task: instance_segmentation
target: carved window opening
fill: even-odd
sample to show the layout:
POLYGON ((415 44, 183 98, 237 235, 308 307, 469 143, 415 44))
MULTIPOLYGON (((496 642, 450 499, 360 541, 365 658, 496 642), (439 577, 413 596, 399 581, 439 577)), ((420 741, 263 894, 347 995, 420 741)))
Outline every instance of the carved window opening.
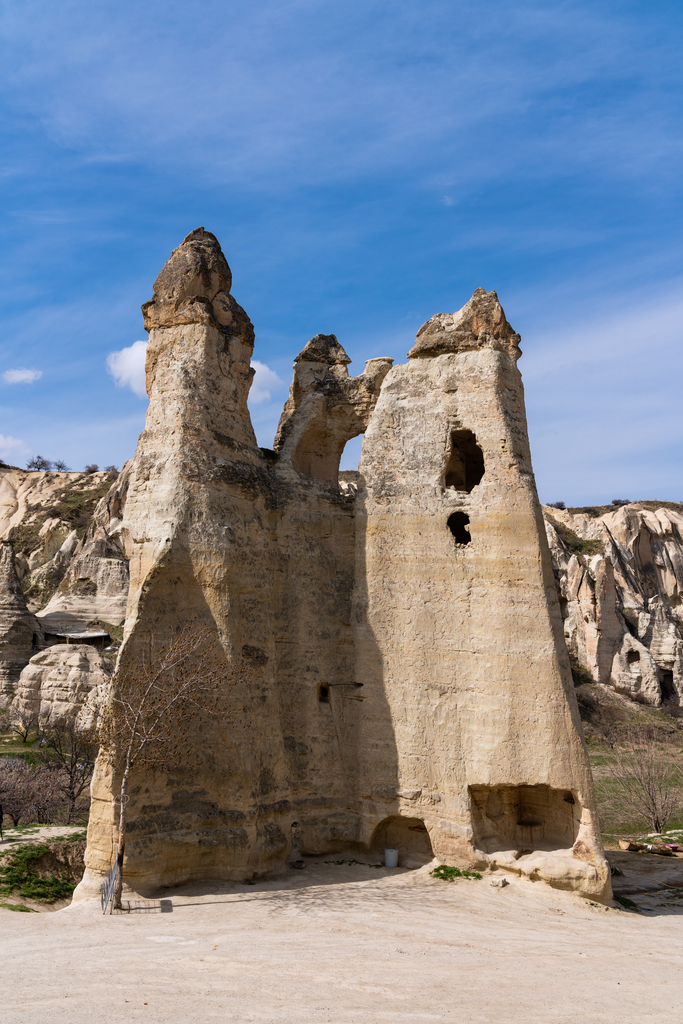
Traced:
POLYGON ((448 517, 447 524, 454 538, 457 545, 464 545, 470 543, 472 538, 469 529, 470 520, 468 515, 463 512, 454 512, 448 517))
POLYGON ((667 670, 661 672, 661 691, 662 699, 666 701, 676 697, 677 695, 673 678, 673 671, 665 671, 667 670))
POLYGON ((444 484, 446 488, 452 488, 469 494, 480 482, 485 472, 484 458, 482 450, 478 444, 475 434, 468 430, 456 430, 451 433, 450 444, 450 451, 444 474, 444 484))
POLYGON ((630 665, 634 664, 640 661, 640 653, 635 650, 629 650, 627 654, 627 663, 630 665))
POLYGON ((321 684, 319 688, 318 695, 319 702, 321 703, 330 704, 330 690, 328 684, 321 684))

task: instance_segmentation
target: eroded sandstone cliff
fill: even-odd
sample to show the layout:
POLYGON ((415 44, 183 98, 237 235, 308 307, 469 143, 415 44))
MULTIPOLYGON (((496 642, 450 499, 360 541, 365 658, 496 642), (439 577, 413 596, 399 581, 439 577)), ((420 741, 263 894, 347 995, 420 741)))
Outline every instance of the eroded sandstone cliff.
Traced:
MULTIPOLYGON (((130 587, 120 668, 129 669, 186 623, 209 626, 226 667, 240 659, 251 665, 248 681, 234 696, 238 724, 198 718, 189 734, 194 766, 168 773, 139 771, 131 783, 126 878, 137 889, 206 876, 241 878, 279 868, 291 854, 294 832, 300 853, 397 845, 414 864, 434 856, 465 864, 497 864, 599 897, 609 892, 609 876, 596 828, 592 787, 562 635, 562 622, 530 463, 515 335, 494 294, 478 290, 461 312, 434 318, 421 330, 407 365, 391 369, 391 359, 371 360, 359 377, 348 376, 348 357, 334 335, 317 335, 301 351, 273 451, 257 447, 247 408, 254 329, 232 295, 231 272, 214 236, 198 228, 170 256, 143 311, 150 335, 146 370, 150 407, 130 472, 123 521, 116 527, 130 562, 130 587), (359 477, 339 482, 339 457, 347 439, 365 432, 359 477)), ((83 894, 109 869, 115 838, 116 767, 103 752, 96 768, 83 894)))
POLYGON ((678 708, 683 701, 683 506, 665 502, 637 502, 610 509, 568 510, 544 507, 544 515, 562 607, 565 639, 575 670, 636 700, 656 706, 669 703, 678 708))

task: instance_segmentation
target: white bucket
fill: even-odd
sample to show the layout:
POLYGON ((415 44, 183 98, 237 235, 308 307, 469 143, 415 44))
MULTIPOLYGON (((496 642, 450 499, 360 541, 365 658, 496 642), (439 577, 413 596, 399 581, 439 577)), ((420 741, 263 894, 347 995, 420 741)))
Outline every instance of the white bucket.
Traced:
POLYGON ((394 848, 385 848, 384 852, 385 862, 385 866, 388 868, 394 868, 398 866, 398 849, 394 848))

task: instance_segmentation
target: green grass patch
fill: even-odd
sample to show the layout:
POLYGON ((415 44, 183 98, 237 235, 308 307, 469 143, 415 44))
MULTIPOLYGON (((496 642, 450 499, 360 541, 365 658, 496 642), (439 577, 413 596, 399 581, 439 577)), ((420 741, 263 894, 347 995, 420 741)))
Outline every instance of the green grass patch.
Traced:
POLYGON ((481 880, 481 875, 479 872, 462 869, 452 866, 441 864, 428 873, 434 878, 450 882, 458 878, 464 878, 481 880))
POLYGON ((589 539, 585 540, 580 537, 560 520, 555 518, 556 517, 546 512, 546 516, 551 523, 569 551, 578 556, 591 556, 603 552, 603 546, 601 541, 597 539, 589 539))
POLYGON ((11 911, 31 913, 38 912, 33 908, 31 908, 23 904, 17 904, 2 902, 0 902, 0 907, 11 911))
POLYGON ((6 854, 0 866, 0 895, 9 895, 16 893, 23 897, 47 903, 53 903, 57 900, 71 897, 76 885, 55 874, 45 879, 32 872, 32 863, 40 859, 45 854, 50 852, 46 844, 32 843, 6 854))

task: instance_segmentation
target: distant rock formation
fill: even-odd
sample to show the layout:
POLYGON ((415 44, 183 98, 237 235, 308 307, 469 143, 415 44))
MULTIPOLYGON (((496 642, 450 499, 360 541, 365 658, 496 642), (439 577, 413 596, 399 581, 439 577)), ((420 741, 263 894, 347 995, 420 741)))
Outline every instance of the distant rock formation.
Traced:
MULTIPOLYGON (((166 262, 143 309, 149 336, 146 371, 150 407, 130 472, 124 516, 118 530, 130 562, 130 586, 120 666, 131 669, 188 623, 210 627, 224 664, 245 660, 251 667, 249 683, 234 693, 238 727, 198 716, 187 732, 193 764, 171 773, 137 771, 130 792, 126 879, 138 889, 203 877, 245 878, 282 867, 291 853, 324 853, 355 846, 366 851, 397 845, 403 863, 421 864, 433 857, 466 865, 497 865, 601 898, 611 891, 598 831, 592 784, 562 632, 562 620, 529 455, 516 336, 494 294, 479 290, 458 314, 436 316, 423 327, 404 367, 373 359, 360 377, 348 377, 348 357, 334 335, 316 335, 295 360, 294 378, 273 450, 258 448, 247 409, 254 335, 250 320, 231 294, 232 275, 215 237, 202 228, 192 232, 166 262), (360 473, 339 480, 339 456, 347 440, 365 432, 360 473)), ((117 768, 102 751, 95 773, 84 880, 77 893, 94 891, 110 864, 117 768)))
POLYGON ((43 646, 43 639, 40 625, 34 616, 28 610, 15 569, 13 546, 9 541, 0 541, 0 709, 4 708, 12 701, 21 672, 33 654, 43 646))
POLYGON ((568 510, 544 507, 546 526, 563 611, 565 640, 574 666, 596 682, 605 684, 634 699, 656 706, 672 701, 675 706, 683 705, 683 508, 672 503, 636 502, 612 509, 568 510))
POLYGON ((82 539, 72 533, 54 557, 52 567, 54 575, 60 579, 59 586, 49 601, 38 614, 44 630, 68 631, 81 629, 96 621, 117 626, 124 623, 129 581, 128 561, 120 540, 120 531, 126 500, 131 464, 127 463, 104 496, 99 500, 82 539))
POLYGON ((34 719, 42 731, 64 726, 74 726, 78 729, 93 729, 99 720, 102 707, 109 693, 113 664, 105 660, 95 648, 86 644, 55 644, 33 656, 20 675, 10 714, 15 718, 34 719))
POLYGON ((120 626, 124 621, 128 587, 128 564, 117 533, 125 504, 129 472, 126 466, 118 477, 107 472, 87 473, 28 471, 0 466, 0 537, 14 542, 16 568, 28 606, 37 616, 45 631, 84 630, 93 620, 120 626))

